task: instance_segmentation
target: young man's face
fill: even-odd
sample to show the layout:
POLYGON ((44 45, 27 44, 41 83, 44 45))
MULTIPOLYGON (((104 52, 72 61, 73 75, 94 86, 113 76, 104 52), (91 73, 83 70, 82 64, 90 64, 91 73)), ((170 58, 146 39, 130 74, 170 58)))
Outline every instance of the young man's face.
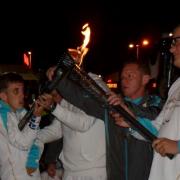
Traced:
POLYGON ((8 87, 1 95, 2 100, 5 101, 15 112, 18 109, 22 108, 24 105, 24 84, 19 82, 15 83, 9 83, 8 87))
POLYGON ((173 40, 172 45, 170 49, 170 52, 173 53, 174 57, 174 65, 179 68, 180 68, 180 27, 179 27, 177 28, 176 28, 173 34, 173 40))
POLYGON ((144 96, 145 90, 145 85, 147 84, 148 80, 146 82, 145 79, 146 75, 143 75, 143 74, 139 69, 137 64, 127 64, 123 69, 121 75, 121 85, 122 91, 124 95, 125 96, 133 99, 138 98, 144 96))

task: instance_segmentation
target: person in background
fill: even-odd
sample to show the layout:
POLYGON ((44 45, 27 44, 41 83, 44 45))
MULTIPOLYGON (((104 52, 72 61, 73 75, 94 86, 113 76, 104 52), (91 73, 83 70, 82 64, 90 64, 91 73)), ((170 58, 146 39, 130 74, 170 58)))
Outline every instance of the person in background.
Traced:
MULTIPOLYGON (((61 179, 63 175, 63 167, 62 163, 59 159, 59 156, 62 150, 63 142, 63 138, 61 138, 57 140, 50 143, 45 144, 45 147, 41 158, 45 167, 43 172, 41 174, 41 179, 44 180, 61 180, 61 179)), ((59 103, 61 102, 62 98, 59 93, 55 90, 54 89, 51 93, 51 94, 53 98, 54 102, 59 103)), ((51 122, 55 117, 51 114, 47 114, 49 115, 45 116, 46 120, 48 118, 50 122, 49 123, 49 124, 53 122, 51 122)), ((41 128, 43 125, 41 124, 44 122, 47 122, 47 120, 45 121, 40 121, 43 122, 40 124, 41 128)))
POLYGON ((33 176, 29 176, 26 172, 25 165, 28 152, 33 142, 36 137, 39 126, 41 115, 44 109, 41 105, 41 100, 47 103, 47 104, 51 102, 48 100, 50 99, 46 100, 46 95, 44 95, 43 100, 38 99, 35 103, 34 113, 29 122, 21 132, 18 127, 19 120, 25 115, 26 111, 24 108, 24 80, 19 74, 10 72, 0 75, 0 155, 0 180, 40 180, 40 176, 39 172, 34 173, 33 176))
MULTIPOLYGON (((141 63, 136 62, 138 61, 130 61, 125 63, 122 69, 121 75, 120 80, 121 78, 121 88, 122 96, 117 94, 113 93, 109 96, 109 103, 115 105, 121 105, 125 110, 145 127, 151 131, 155 135, 157 135, 157 131, 154 125, 156 116, 158 115, 161 109, 163 104, 161 98, 155 95, 148 94, 147 86, 151 77, 150 72, 148 65, 141 63)), ((112 116, 114 117, 115 123, 119 126, 126 128, 126 138, 124 139, 125 157, 126 176, 125 180, 148 180, 150 170, 153 156, 153 150, 150 142, 141 135, 129 124, 121 114, 112 112, 112 116)))
POLYGON ((46 144, 46 150, 44 156, 44 160, 45 166, 44 171, 41 172, 41 179, 44 180, 62 180, 63 173, 64 171, 62 163, 60 159, 59 158, 60 153, 57 153, 56 150, 57 148, 59 151, 60 147, 62 150, 62 138, 58 140, 53 142, 49 143, 46 144), (54 156, 56 155, 57 157, 54 156), (52 153, 53 151, 53 155, 52 153))
MULTIPOLYGON (((151 169, 149 180, 156 180, 154 179, 163 180, 179 180, 180 178, 180 117, 180 78, 178 78, 171 86, 168 93, 168 97, 164 106, 160 114, 157 118, 156 121, 158 122, 157 126, 159 129, 158 139, 153 142, 153 148, 155 149, 155 153, 151 169), (170 159, 165 155, 170 154, 174 155, 173 159, 170 159)), ((180 68, 180 24, 174 29, 170 51, 173 55, 174 59, 173 63, 175 67, 180 68)))

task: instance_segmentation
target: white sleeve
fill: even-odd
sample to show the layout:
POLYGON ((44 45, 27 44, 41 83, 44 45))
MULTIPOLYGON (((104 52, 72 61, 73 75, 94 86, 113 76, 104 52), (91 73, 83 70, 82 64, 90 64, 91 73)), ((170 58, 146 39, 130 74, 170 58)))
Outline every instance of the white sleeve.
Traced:
POLYGON ((48 143, 58 139, 62 137, 62 131, 61 122, 60 122, 55 118, 50 125, 45 127, 42 129, 38 131, 37 136, 37 140, 38 138, 41 142, 45 143, 48 143))
POLYGON ((87 115, 85 112, 74 106, 69 103, 68 106, 68 107, 63 106, 63 104, 61 105, 57 104, 57 105, 53 112, 52 113, 57 119, 70 128, 77 131, 84 132, 86 131, 95 123, 96 119, 95 117, 87 115))
POLYGON ((164 110, 162 110, 158 116, 157 116, 155 120, 151 121, 151 122, 155 128, 159 131, 160 128, 162 124, 164 116, 164 110))
MULTIPOLYGON (((8 116, 7 128, 8 136, 10 143, 14 146, 20 149, 25 150, 29 149, 33 142, 36 137, 37 133, 37 129, 31 129, 28 124, 25 127, 21 132, 18 127, 18 122, 19 122, 15 114, 13 113, 9 113, 8 116)), ((40 117, 36 120, 40 121, 40 117)))

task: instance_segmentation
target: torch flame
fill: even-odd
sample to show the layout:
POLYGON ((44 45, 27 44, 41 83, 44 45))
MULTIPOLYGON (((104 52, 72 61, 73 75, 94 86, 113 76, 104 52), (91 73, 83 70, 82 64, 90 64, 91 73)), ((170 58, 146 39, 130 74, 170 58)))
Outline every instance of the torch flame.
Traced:
POLYGON ((88 44, 90 40, 90 32, 91 34, 90 28, 88 23, 84 24, 86 25, 83 25, 81 33, 85 36, 84 39, 83 44, 75 49, 68 48, 68 50, 72 57, 76 62, 80 67, 83 61, 84 56, 87 54, 88 50, 88 48, 86 47, 88 44))
POLYGON ((84 50, 84 47, 85 49, 88 44, 90 40, 90 32, 91 34, 90 28, 88 23, 87 23, 81 28, 85 31, 81 31, 81 32, 85 37, 83 43, 81 47, 82 50, 84 50))
POLYGON ((87 54, 88 50, 88 48, 86 47, 88 44, 90 40, 90 32, 91 34, 90 28, 88 23, 84 24, 86 25, 83 25, 81 33, 85 36, 83 43, 80 47, 77 48, 77 50, 79 50, 81 55, 79 65, 80 67, 83 61, 84 56, 87 54))

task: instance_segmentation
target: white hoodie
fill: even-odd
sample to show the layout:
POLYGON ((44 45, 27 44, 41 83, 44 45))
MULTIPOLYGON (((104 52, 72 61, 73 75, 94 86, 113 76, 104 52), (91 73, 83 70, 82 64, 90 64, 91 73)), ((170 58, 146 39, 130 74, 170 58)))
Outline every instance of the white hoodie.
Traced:
MULTIPOLYGON (((180 78, 176 80, 172 86, 169 91, 168 98, 165 105, 164 105, 163 109, 158 117, 157 116, 156 122, 158 122, 157 126, 161 126, 159 132, 159 137, 165 137, 174 140, 180 140, 180 78)), ((155 153, 150 174, 149 180, 180 180, 180 154, 178 154, 171 160, 167 157, 163 157, 159 154, 155 152, 155 153)))
MULTIPOLYGON (((63 136, 63 148, 60 157, 61 160, 65 169, 65 176, 68 174, 72 175, 81 176, 88 176, 92 177, 99 174, 103 175, 103 177, 106 177, 106 156, 105 133, 105 127, 103 121, 94 117, 88 115, 83 111, 63 99, 60 104, 56 106, 55 110, 51 113, 57 118, 51 125, 46 127, 40 131, 38 135, 38 139, 45 143, 49 142, 53 140, 53 133, 55 134, 57 139, 63 136)), ((97 81, 100 86, 106 88, 106 92, 108 88, 104 82, 100 78, 100 77, 91 73, 90 75, 97 81)))
POLYGON ((21 133, 18 128, 18 124, 19 120, 20 119, 24 116, 25 112, 24 110, 23 112, 19 113, 9 112, 7 115, 8 119, 7 123, 8 131, 7 131, 2 122, 1 115, 0 118, 0 179, 3 180, 40 180, 40 175, 38 171, 37 171, 32 175, 34 176, 29 176, 26 171, 25 167, 27 159, 28 150, 32 144, 34 139, 35 139, 37 132, 37 130, 33 130, 28 127, 28 123, 21 133))

